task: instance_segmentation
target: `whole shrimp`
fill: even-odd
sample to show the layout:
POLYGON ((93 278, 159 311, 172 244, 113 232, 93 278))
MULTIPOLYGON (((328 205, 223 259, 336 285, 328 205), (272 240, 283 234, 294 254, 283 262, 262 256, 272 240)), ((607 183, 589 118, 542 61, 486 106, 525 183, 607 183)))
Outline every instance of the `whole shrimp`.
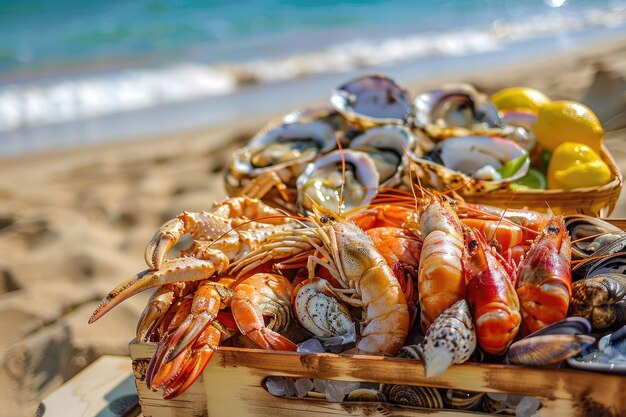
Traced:
POLYGON ((571 241, 562 216, 557 216, 550 219, 546 227, 534 241, 518 269, 517 278, 517 293, 519 297, 525 330, 531 333, 566 317, 572 290, 571 269, 571 241))
POLYGON ((463 242, 462 225, 456 214, 445 199, 434 195, 427 204, 423 206, 420 215, 420 226, 423 242, 419 263, 418 278, 418 284, 419 302, 421 306, 421 326, 424 333, 443 311, 465 296, 465 279, 462 266, 463 242))
POLYGON ((506 269, 501 265, 482 235, 474 232, 470 227, 464 227, 465 241, 465 250, 463 258, 463 267, 467 284, 467 298, 475 325, 478 344, 485 352, 496 355, 503 354, 517 334, 521 320, 519 302, 513 283, 506 269))
POLYGON ((403 345, 409 330, 409 314, 406 300, 400 286, 391 269, 381 254, 377 251, 369 237, 357 225, 335 213, 317 205, 312 219, 319 226, 314 230, 323 243, 316 248, 323 254, 325 261, 313 256, 309 258, 309 270, 311 274, 315 263, 328 269, 331 273, 352 296, 343 299, 350 304, 363 307, 364 312, 360 332, 361 338, 357 342, 356 348, 363 353, 394 356, 403 345))

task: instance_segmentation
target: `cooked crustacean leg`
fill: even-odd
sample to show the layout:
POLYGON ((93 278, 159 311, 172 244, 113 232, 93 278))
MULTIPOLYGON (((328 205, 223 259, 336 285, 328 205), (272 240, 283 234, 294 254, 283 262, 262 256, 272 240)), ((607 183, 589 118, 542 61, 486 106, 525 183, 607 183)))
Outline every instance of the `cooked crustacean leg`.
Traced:
POLYGON ((169 342, 171 354, 166 355, 165 361, 168 361, 169 357, 177 356, 181 351, 192 343, 206 327, 213 322, 220 310, 227 306, 232 298, 232 292, 228 287, 234 280, 230 278, 222 278, 217 282, 206 280, 201 282, 195 292, 190 312, 186 319, 177 328, 169 342))
POLYGON ((485 352, 496 355, 504 353, 519 331, 521 319, 518 297, 511 279, 506 270, 499 262, 480 233, 476 233, 468 227, 464 227, 465 247, 463 258, 463 266, 465 277, 467 281, 467 298, 475 325, 478 343, 485 352))
POLYGON ((138 342, 145 342, 149 341, 152 334, 161 324, 170 308, 176 301, 181 299, 196 287, 184 282, 179 282, 172 284, 168 284, 158 288, 151 296, 138 322, 137 327, 136 334, 138 342))
POLYGON ((277 331, 285 330, 291 321, 292 307, 290 303, 292 288, 291 283, 284 277, 280 275, 264 273, 257 273, 237 284, 234 289, 232 301, 230 305, 233 317, 240 331, 260 347, 266 349, 296 351, 296 345, 277 331), (264 317, 271 317, 270 321, 266 327, 264 317))
POLYGON ((564 319, 567 314, 571 292, 571 245, 570 238, 564 223, 563 216, 558 216, 551 219, 546 227, 533 243, 522 262, 519 268, 516 287, 520 303, 524 326, 528 333, 532 333, 550 324, 564 319))

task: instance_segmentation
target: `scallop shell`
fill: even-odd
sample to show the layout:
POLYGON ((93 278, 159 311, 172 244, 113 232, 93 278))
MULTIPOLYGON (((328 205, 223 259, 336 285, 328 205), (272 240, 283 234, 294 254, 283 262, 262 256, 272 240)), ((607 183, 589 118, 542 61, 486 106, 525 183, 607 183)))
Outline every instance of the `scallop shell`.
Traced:
POLYGON ((359 129, 365 129, 376 126, 392 124, 407 125, 408 119, 412 114, 412 107, 411 100, 407 92, 401 88, 391 79, 382 75, 368 75, 350 81, 333 90, 330 97, 330 102, 333 108, 344 116, 344 118, 359 129))
POLYGON ((370 204, 376 195, 379 182, 379 176, 374 162, 367 153, 349 150, 334 151, 308 164, 304 172, 297 180, 297 208, 302 212, 312 209, 312 201, 329 209, 338 212, 348 211, 353 208, 370 204), (342 171, 342 166, 345 161, 345 175, 342 171), (343 206, 339 207, 342 196, 343 198, 343 206), (343 196, 341 186, 344 182, 343 196), (345 182, 341 177, 345 176, 345 182))
POLYGON ((373 159, 380 177, 380 186, 387 187, 393 187, 401 182, 402 174, 406 171, 408 164, 408 155, 412 153, 416 145, 416 138, 409 130, 403 127, 390 125, 388 126, 374 127, 366 131, 352 140, 349 146, 350 149, 366 152, 373 159))
POLYGON ((614 326, 622 325, 626 324, 626 276, 619 274, 602 274, 576 281, 572 285, 572 295, 569 307, 568 315, 582 317, 589 320, 594 331, 602 331, 614 326))
POLYGON ((489 165, 495 168, 499 168, 508 161, 527 155, 526 151, 518 145, 507 139, 485 136, 471 136, 451 138, 437 144, 431 153, 429 158, 412 158, 421 179, 422 185, 442 191, 453 189, 462 189, 464 194, 482 193, 507 188, 510 183, 526 175, 531 161, 527 158, 518 171, 508 178, 497 180, 486 180, 474 178, 471 175, 481 168, 489 165))
POLYGON ((387 398, 390 403, 394 404, 424 408, 439 409, 444 407, 443 399, 438 389, 429 387, 401 385, 397 385, 381 384, 381 391, 387 398))
POLYGON ((359 388, 354 390, 349 393, 347 399, 348 401, 367 402, 387 402, 386 396, 381 392, 379 390, 363 388, 359 388))
POLYGON ((467 300, 461 299, 440 314, 428 329, 421 351, 425 367, 425 375, 429 377, 441 374, 453 363, 462 363, 468 360, 476 347, 476 335, 467 300))

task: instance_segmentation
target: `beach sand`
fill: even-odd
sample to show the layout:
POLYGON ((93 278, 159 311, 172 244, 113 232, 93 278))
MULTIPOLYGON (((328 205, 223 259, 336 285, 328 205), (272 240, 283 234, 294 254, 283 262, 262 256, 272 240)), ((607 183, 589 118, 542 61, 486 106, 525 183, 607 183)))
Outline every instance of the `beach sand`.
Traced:
MULTIPOLYGON (((87 320, 100 299, 120 281, 145 268, 143 253, 145 245, 157 227, 183 210, 194 211, 210 207, 211 203, 223 197, 222 174, 232 150, 246 142, 266 121, 247 118, 236 124, 168 137, 39 155, 21 156, 0 161, 0 324, 0 353, 3 365, 0 369, 0 401, 7 416, 32 416, 42 398, 102 354, 127 355, 127 344, 134 336, 136 321, 146 302, 146 294, 139 295, 122 304, 95 324, 88 325, 87 320)), ((626 173, 626 40, 617 40, 519 65, 484 70, 447 79, 435 78, 409 86, 412 94, 450 80, 470 82, 487 92, 518 85, 534 87, 545 92, 553 99, 572 99, 582 101, 594 109, 607 129, 606 144, 622 169, 626 173)), ((626 198, 621 197, 612 217, 626 217, 626 198)))

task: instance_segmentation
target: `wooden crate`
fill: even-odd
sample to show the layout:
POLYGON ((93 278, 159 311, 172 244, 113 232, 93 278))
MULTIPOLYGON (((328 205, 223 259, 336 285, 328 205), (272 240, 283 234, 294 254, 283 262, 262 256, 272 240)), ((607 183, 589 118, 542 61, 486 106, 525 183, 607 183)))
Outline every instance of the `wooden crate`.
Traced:
MULTIPOLYGON (((312 378, 411 385, 482 392, 493 392, 536 397, 542 401, 543 406, 539 411, 540 416, 626 416, 626 377, 622 376, 567 369, 549 369, 496 364, 468 363, 452 366, 439 377, 425 378, 423 363, 415 360, 385 357, 325 354, 307 354, 224 347, 219 348, 201 377, 186 393, 172 400, 164 400, 161 392, 150 392, 145 383, 145 371, 156 344, 139 344, 133 341, 129 346, 139 399, 144 417, 182 417, 269 416, 276 417, 297 415, 302 416, 334 415, 341 416, 414 416, 428 414, 444 417, 462 415, 488 415, 480 412, 423 409, 380 403, 361 403, 353 402, 333 403, 317 398, 284 398, 272 396, 262 385, 267 376, 284 376, 296 378, 312 378)), ((626 219, 603 219, 626 231, 626 219)))
POLYGON ((428 414, 439 416, 474 415, 488 415, 484 413, 450 410, 437 410, 398 406, 385 403, 361 403, 353 402, 333 403, 317 398, 287 398, 275 397, 267 392, 262 383, 267 376, 301 377, 427 386, 485 392, 495 392, 536 397, 542 401, 544 407, 538 412, 542 416, 618 416, 626 414, 626 377, 566 369, 547 369, 517 366, 469 363, 453 366, 439 377, 425 378, 423 364, 419 361, 398 358, 326 354, 306 354, 223 347, 218 350, 205 370, 203 376, 184 394, 173 400, 162 400, 162 392, 151 392, 145 385, 144 376, 148 361, 155 348, 154 344, 139 344, 132 342, 130 350, 143 417, 207 416, 211 417, 234 416, 317 416, 322 415, 353 416, 414 416, 428 414))

